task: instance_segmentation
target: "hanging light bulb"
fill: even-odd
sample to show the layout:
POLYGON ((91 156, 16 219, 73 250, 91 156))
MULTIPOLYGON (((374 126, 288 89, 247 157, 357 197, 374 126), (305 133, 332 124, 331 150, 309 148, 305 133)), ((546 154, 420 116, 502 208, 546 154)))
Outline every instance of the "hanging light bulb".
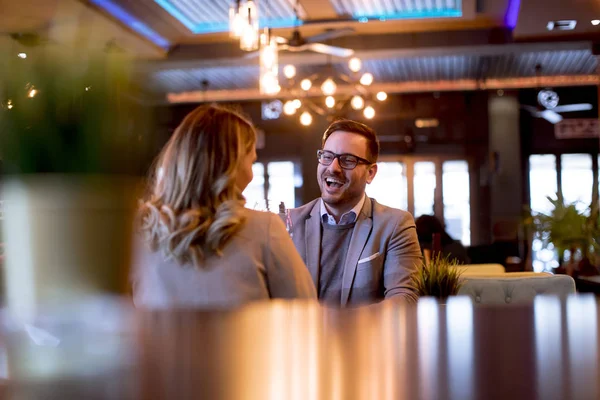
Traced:
POLYGON ((362 67, 362 63, 360 59, 356 57, 354 57, 350 59, 348 65, 349 65, 349 69, 353 72, 359 72, 362 67))
POLYGON ((13 105, 12 100, 8 99, 10 100, 7 100, 6 105, 7 109, 9 109, 9 110, 13 108, 13 105))
POLYGON ((242 34, 244 26, 245 21, 242 16, 241 11, 240 0, 236 0, 234 4, 230 7, 229 12, 229 29, 230 37, 235 38, 240 38, 242 34))
POLYGON ((366 73, 362 75, 360 79, 360 84, 362 84, 364 86, 368 86, 372 84, 373 80, 374 79, 372 74, 370 73, 366 73))
POLYGON ((246 51, 252 51, 257 50, 259 46, 258 13, 258 8, 253 0, 247 0, 240 8, 241 17, 244 21, 240 39, 240 49, 246 51))
POLYGON ((333 108, 335 105, 335 98, 332 96, 327 96, 325 100, 325 103, 328 108, 333 108))
POLYGON ((375 111, 373 107, 371 106, 367 106, 363 111, 364 116, 368 119, 372 119, 375 115, 375 111))
POLYGON ((240 49, 244 51, 255 51, 258 47, 259 40, 257 32, 254 30, 250 24, 246 24, 243 29, 242 34, 240 40, 240 49))
POLYGON ((286 115, 292 115, 296 113, 297 109, 297 107, 295 107, 294 101, 289 100, 287 101, 286 101, 284 105, 283 110, 286 115))
POLYGON ((321 91, 322 91, 324 95, 329 96, 333 95, 337 89, 337 85, 335 83, 332 78, 327 78, 323 83, 321 86, 321 91))
POLYGON ((258 5, 256 1, 254 0, 247 0, 244 6, 248 11, 248 20, 250 24, 254 27, 258 34, 259 22, 259 16, 258 5))
POLYGON ((305 126, 308 126, 312 124, 313 117, 312 116, 308 111, 306 111, 301 114, 300 119, 301 124, 305 126))
POLYGON ((277 77, 274 76, 270 73, 266 73, 260 77, 260 93, 270 95, 277 94, 281 90, 281 86, 279 85, 277 77))
POLYGON ((307 91, 312 87, 312 82, 308 79, 303 79, 300 84, 302 90, 307 91))
POLYGON ((277 44, 269 29, 266 27, 261 37, 261 48, 259 56, 260 56, 260 65, 271 70, 278 71, 278 57, 277 44))
POLYGON ((294 99, 292 103, 296 109, 298 109, 302 106, 302 102, 298 99, 294 99))
POLYGON ((387 98, 388 97, 386 92, 382 91, 379 91, 376 96, 377 100, 381 101, 385 101, 387 98))
POLYGON ((290 64, 291 65, 286 65, 283 69, 284 76, 289 79, 291 79, 295 77, 296 73, 296 68, 295 66, 290 64))
POLYGON ((257 32, 253 28, 250 24, 246 24, 243 29, 242 35, 240 41, 240 46, 241 50, 248 51, 253 51, 257 49, 259 41, 257 32))
POLYGON ((364 100, 360 95, 356 95, 352 97, 351 102, 351 107, 356 110, 359 110, 363 108, 364 106, 364 100))
POLYGON ((260 63, 260 92, 263 94, 276 94, 281 90, 278 79, 278 55, 277 44, 274 37, 270 34, 270 30, 266 28, 264 33, 261 36, 260 63))

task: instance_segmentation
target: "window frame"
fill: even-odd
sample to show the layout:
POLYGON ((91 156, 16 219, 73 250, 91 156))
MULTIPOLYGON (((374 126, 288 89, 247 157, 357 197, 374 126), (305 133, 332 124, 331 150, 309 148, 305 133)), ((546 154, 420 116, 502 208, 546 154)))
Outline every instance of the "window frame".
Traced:
MULTIPOLYGON (((277 209, 271 210, 268 204, 268 197, 270 182, 268 171, 268 164, 274 162, 292 162, 294 169, 294 180, 297 175, 302 176, 302 171, 300 159, 296 157, 289 158, 275 157, 262 157, 258 159, 252 164, 259 163, 263 165, 263 176, 264 180, 263 193, 263 199, 265 202, 267 209, 272 212, 277 212, 277 209)), ((298 206, 299 201, 301 193, 301 186, 299 187, 294 186, 294 200, 296 204, 290 205, 286 204, 286 208, 294 208, 298 206)))
POLYGON ((479 195, 478 175, 474 169, 475 161, 472 157, 456 155, 414 155, 383 155, 379 157, 378 162, 403 162, 406 168, 408 206, 407 211, 414 215, 414 164, 417 162, 433 162, 435 167, 436 185, 434 199, 434 215, 442 221, 445 221, 444 215, 443 192, 443 163, 447 161, 466 161, 468 166, 469 178, 470 241, 471 245, 477 244, 473 240, 480 235, 480 226, 476 222, 475 216, 479 215, 479 195))

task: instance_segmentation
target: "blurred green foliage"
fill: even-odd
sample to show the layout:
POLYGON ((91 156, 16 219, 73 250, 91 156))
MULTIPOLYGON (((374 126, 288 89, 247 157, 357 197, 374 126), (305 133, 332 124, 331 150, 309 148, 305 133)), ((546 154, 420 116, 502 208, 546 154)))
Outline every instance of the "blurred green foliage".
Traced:
POLYGON ((545 249, 552 244, 562 258, 565 250, 580 250, 582 257, 593 260, 598 255, 600 235, 600 218, 598 205, 596 201, 584 211, 577 210, 577 203, 566 204, 561 194, 557 193, 556 198, 546 197, 554 208, 548 213, 537 213, 529 211, 525 224, 533 228, 535 237, 541 240, 545 249))
POLYGON ((140 139, 149 122, 148 114, 133 97, 130 82, 130 63, 123 55, 106 53, 83 56, 73 49, 66 50, 49 47, 36 49, 35 57, 21 59, 12 54, 2 54, 0 82, 0 154, 4 160, 5 173, 31 174, 46 173, 89 174, 139 174, 141 155, 138 151, 140 139))

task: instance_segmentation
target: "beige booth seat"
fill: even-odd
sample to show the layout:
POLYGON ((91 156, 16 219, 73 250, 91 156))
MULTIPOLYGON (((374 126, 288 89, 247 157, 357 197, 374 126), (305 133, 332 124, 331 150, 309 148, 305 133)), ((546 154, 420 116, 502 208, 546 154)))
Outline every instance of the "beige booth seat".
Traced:
POLYGON ((503 265, 490 263, 488 264, 475 264, 459 265, 454 267, 461 272, 461 276, 465 277, 468 276, 484 275, 497 274, 505 274, 505 269, 503 265))
POLYGON ((471 275, 463 273, 464 283, 458 294, 470 296, 475 304, 514 304, 531 302, 537 294, 565 296, 575 293, 575 282, 569 275, 556 275, 545 273, 522 272, 520 273, 494 274, 496 273, 471 275))

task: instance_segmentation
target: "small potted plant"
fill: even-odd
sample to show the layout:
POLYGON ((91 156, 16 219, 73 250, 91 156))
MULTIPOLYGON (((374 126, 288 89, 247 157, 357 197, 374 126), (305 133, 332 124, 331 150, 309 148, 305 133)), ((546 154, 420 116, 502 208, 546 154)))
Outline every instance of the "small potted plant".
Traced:
POLYGON ((437 253, 430 257, 426 256, 420 266, 415 270, 411 276, 411 281, 413 289, 419 297, 428 296, 434 297, 444 302, 450 296, 457 295, 462 285, 461 271, 457 267, 459 264, 456 259, 451 259, 447 256, 442 256, 441 253, 437 253))

